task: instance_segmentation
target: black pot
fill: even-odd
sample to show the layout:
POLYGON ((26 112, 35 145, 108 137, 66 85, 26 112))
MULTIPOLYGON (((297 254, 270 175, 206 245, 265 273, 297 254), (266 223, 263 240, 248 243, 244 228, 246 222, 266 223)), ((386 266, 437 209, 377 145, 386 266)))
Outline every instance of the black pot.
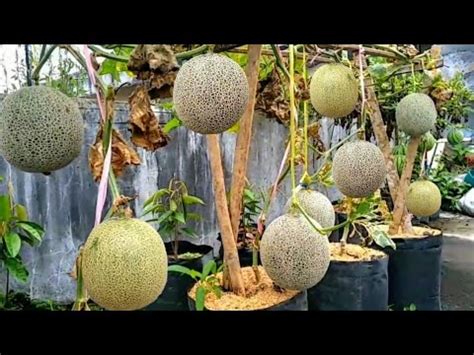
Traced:
MULTIPOLYGON (((238 249, 238 254, 241 267, 245 267, 252 266, 253 264, 253 249, 251 248, 241 248, 243 249, 238 249)), ((218 239, 221 243, 221 245, 219 249, 219 257, 220 261, 222 261, 224 257, 224 252, 222 244, 221 236, 220 232, 218 235, 218 239)), ((260 253, 258 253, 258 265, 261 265, 260 253)))
POLYGON ((441 310, 441 299, 440 295, 441 279, 442 250, 443 240, 442 233, 422 238, 414 238, 410 239, 394 238, 393 240, 396 245, 396 251, 388 247, 383 250, 389 255, 388 273, 389 277, 389 306, 395 310, 401 310, 413 304, 417 310, 441 310))
POLYGON ((388 307, 388 255, 371 261, 352 262, 336 261, 331 261, 327 272, 323 279, 315 286, 308 290, 308 304, 309 310, 322 311, 330 310, 353 311, 386 311, 388 307))
MULTIPOLYGON (((175 272, 168 272, 168 278, 167 283, 163 292, 155 302, 145 308, 145 310, 156 311, 168 310, 171 311, 188 311, 187 295, 187 291, 195 281, 191 277, 175 272)), ((170 260, 168 264, 171 265, 180 265, 201 272, 203 267, 208 261, 213 259, 213 248, 206 245, 195 245, 186 241, 179 241, 179 255, 187 252, 203 254, 200 258, 189 260, 170 260)), ((171 254, 172 247, 172 243, 165 243, 168 254, 171 254)))
MULTIPOLYGON (((308 309, 307 291, 303 291, 296 295, 292 298, 286 301, 268 308, 262 309, 258 311, 307 311, 308 309)), ((188 296, 188 300, 189 310, 196 311, 195 302, 193 299, 188 296)), ((207 309, 203 309, 207 311, 207 309)))

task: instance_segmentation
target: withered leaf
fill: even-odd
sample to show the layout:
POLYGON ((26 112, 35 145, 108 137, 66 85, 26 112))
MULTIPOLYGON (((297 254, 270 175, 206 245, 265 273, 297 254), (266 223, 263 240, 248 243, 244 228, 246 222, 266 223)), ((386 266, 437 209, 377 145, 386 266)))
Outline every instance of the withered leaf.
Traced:
MULTIPOLYGON (((116 176, 121 176, 126 166, 131 165, 140 165, 141 163, 138 155, 134 149, 128 144, 118 131, 114 129, 112 133, 112 167, 113 171, 116 176)), ((100 181, 102 173, 104 161, 104 156, 102 139, 103 133, 103 127, 101 126, 97 135, 96 140, 90 149, 89 154, 89 164, 93 177, 96 182, 100 181)))
POLYGON ((129 129, 132 133, 131 139, 134 144, 147 150, 154 151, 159 148, 167 145, 169 140, 168 136, 162 131, 157 118, 151 107, 150 98, 147 91, 144 86, 138 86, 129 99, 130 108, 129 129))
POLYGON ((112 214, 115 215, 119 214, 123 217, 129 218, 133 218, 134 214, 132 210, 128 205, 131 201, 135 199, 135 197, 131 197, 122 195, 118 196, 113 202, 112 209, 112 214))
POLYGON ((136 74, 138 80, 149 81, 150 91, 150 95, 152 99, 159 98, 166 98, 172 96, 172 89, 179 66, 172 46, 168 45, 138 45, 131 54, 128 64, 128 69, 136 74))

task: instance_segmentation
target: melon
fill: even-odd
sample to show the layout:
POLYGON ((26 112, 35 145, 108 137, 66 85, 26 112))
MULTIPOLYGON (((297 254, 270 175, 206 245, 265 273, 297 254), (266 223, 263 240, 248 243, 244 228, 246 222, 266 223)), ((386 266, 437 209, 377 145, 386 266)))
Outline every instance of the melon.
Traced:
POLYGON ((10 164, 23 171, 28 172, 48 173, 65 167, 80 155, 84 139, 84 125, 81 113, 76 102, 56 89, 43 86, 32 86, 23 88, 6 96, 2 103, 0 114, 0 153, 10 164))
POLYGON ((431 216, 441 209, 442 197, 439 188, 432 182, 428 180, 419 180, 410 184, 407 194, 406 201, 406 205, 409 212, 418 217, 426 217, 431 216))
POLYGON ((358 82, 354 76, 351 69, 342 64, 335 63, 321 65, 313 74, 310 84, 310 96, 311 102, 315 110, 324 117, 333 118, 339 118, 349 115, 355 108, 359 97, 358 86, 358 82))
POLYGON ((144 308, 156 300, 163 291, 167 281, 167 255, 164 244, 158 232, 145 222, 137 219, 129 218, 115 218, 104 221, 93 229, 84 246, 82 262, 84 285, 92 300, 100 306, 108 310, 136 310, 144 308))
POLYGON ((369 142, 363 141, 356 141, 343 144, 336 152, 333 161, 332 169, 333 179, 335 184, 341 193, 349 197, 356 198, 368 197, 382 186, 385 180, 386 174, 386 169, 383 154, 377 146, 369 142))
POLYGON ((234 60, 219 54, 210 53, 197 56, 186 62, 180 69, 175 80, 173 92, 173 100, 175 109, 179 118, 188 129, 201 134, 217 134, 226 131, 238 122, 245 111, 249 97, 249 90, 247 78, 241 67, 234 60))
MULTIPOLYGON (((313 219, 317 222, 324 228, 332 228, 335 224, 335 212, 332 204, 330 200, 323 194, 317 191, 309 189, 304 188, 296 191, 296 198, 303 210, 313 219)), ((285 206, 285 211, 289 213, 291 206, 292 198, 290 197, 285 206)))
POLYGON ((422 93, 413 93, 403 97, 397 105, 395 114, 396 116, 396 121, 399 129, 412 137, 419 137, 434 128, 437 116, 437 112, 434 101, 427 95, 422 93))
MULTIPOLYGON (((269 224, 262 237, 260 245, 260 254, 263 266, 268 275, 275 284, 285 289, 294 290, 305 290, 314 286, 320 282, 324 276, 329 266, 330 260, 329 242, 327 237, 320 234, 313 228, 303 215, 296 213, 287 213, 279 217, 269 224)), ((319 229, 322 227, 314 222, 319 229)))

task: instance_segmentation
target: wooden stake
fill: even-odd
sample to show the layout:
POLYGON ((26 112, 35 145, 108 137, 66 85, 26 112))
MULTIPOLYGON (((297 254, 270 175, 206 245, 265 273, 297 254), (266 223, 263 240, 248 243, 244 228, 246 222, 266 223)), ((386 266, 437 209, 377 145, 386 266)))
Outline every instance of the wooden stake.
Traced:
POLYGON ((213 178, 213 185, 217 215, 221 233, 224 252, 224 260, 230 276, 231 288, 235 294, 245 296, 245 289, 242 276, 236 243, 232 231, 227 202, 224 175, 221 159, 221 154, 218 135, 212 134, 207 136, 208 150, 210 160, 210 164, 213 178))
POLYGON ((406 195, 411 178, 415 160, 417 153, 417 149, 419 144, 421 140, 421 137, 411 138, 408 147, 407 152, 406 165, 403 171, 400 181, 395 202, 392 225, 390 225, 389 232, 390 235, 397 234, 399 231, 402 220, 403 213, 406 208, 406 195))
MULTIPOLYGON (((369 73, 365 85, 367 92, 367 102, 370 112, 369 114, 373 130, 379 147, 383 154, 387 171, 387 180, 390 193, 392 199, 395 205, 397 193, 397 189, 399 185, 400 181, 393 159, 389 138, 387 134, 374 88, 374 83, 369 73)), ((404 207, 402 216, 403 224, 403 231, 407 233, 413 233, 410 217, 405 207, 404 207)), ((366 58, 362 55, 362 61, 364 66, 367 66, 366 58)))
POLYGON ((233 172, 230 199, 230 213, 233 236, 237 242, 238 232, 242 208, 242 199, 245 186, 248 159, 251 140, 254 111, 258 81, 260 59, 261 55, 262 45, 249 45, 248 52, 248 63, 246 69, 246 73, 249 85, 249 100, 246 109, 240 122, 240 130, 238 134, 235 149, 233 167, 233 172))

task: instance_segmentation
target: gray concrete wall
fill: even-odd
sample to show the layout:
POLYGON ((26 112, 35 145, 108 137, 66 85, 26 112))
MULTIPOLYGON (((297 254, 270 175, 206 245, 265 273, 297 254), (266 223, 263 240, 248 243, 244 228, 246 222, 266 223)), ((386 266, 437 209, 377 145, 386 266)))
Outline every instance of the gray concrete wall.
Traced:
MULTIPOLYGON (((95 139, 99 121, 99 112, 94 100, 80 99, 79 103, 84 118, 86 137, 81 155, 69 166, 48 176, 27 173, 17 170, 0 157, 0 175, 12 180, 15 188, 17 201, 27 206, 31 219, 45 226, 46 234, 43 242, 37 249, 24 245, 23 257, 30 272, 29 282, 25 285, 13 284, 15 289, 29 292, 33 298, 45 298, 65 302, 74 299, 75 284, 68 274, 72 268, 78 248, 83 243, 93 227, 98 183, 94 183, 88 165, 88 149, 95 139)), ((160 187, 166 186, 171 177, 175 176, 185 181, 191 193, 203 198, 207 205, 197 210, 204 216, 203 221, 193 226, 200 237, 195 243, 212 245, 218 248, 217 236, 218 230, 205 136, 199 135, 182 127, 171 133, 169 145, 153 153, 137 148, 142 162, 141 166, 129 168, 124 176, 118 180, 124 194, 138 197, 134 202, 135 210, 139 216, 144 201, 160 187)), ((283 156, 288 132, 287 128, 273 120, 257 115, 254 121, 254 126, 248 172, 248 177, 256 186, 267 189, 275 179, 283 156)), ((231 171, 236 135, 224 133, 221 140, 223 160, 228 187, 230 183, 231 171)), ((125 137, 130 137, 127 129, 128 111, 128 104, 117 104, 116 126, 125 137)), ((290 182, 288 178, 283 185, 270 213, 269 221, 279 215, 288 195, 290 182)), ((0 271, 0 289, 5 286, 5 274, 0 271)), ((169 119, 167 112, 160 115, 160 122, 169 119)))

